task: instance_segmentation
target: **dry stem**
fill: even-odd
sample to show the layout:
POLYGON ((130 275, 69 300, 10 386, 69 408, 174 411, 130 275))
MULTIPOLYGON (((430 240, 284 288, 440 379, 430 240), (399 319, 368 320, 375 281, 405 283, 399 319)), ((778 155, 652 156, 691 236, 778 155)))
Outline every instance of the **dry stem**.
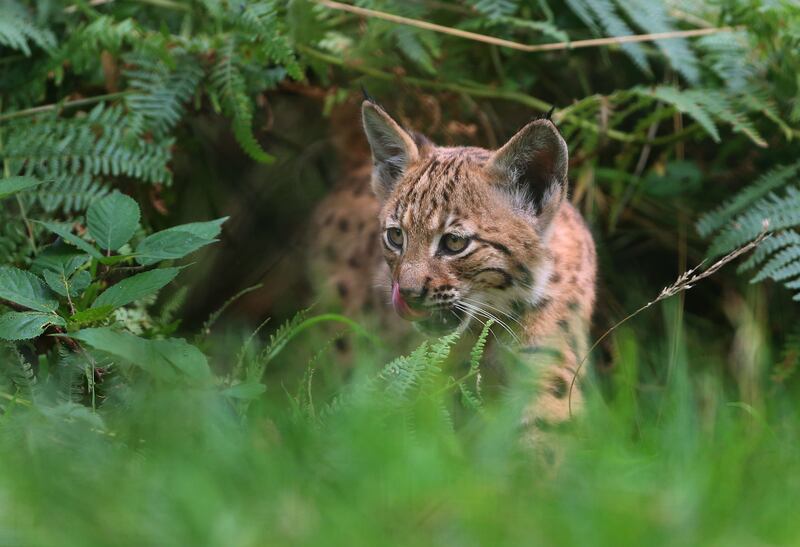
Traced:
POLYGON ((626 322, 657 303, 692 288, 698 282, 712 275, 727 264, 758 246, 770 235, 767 231, 769 222, 765 220, 762 233, 755 239, 749 243, 736 249, 718 260, 706 269, 698 271, 703 265, 705 261, 693 268, 681 274, 672 285, 665 287, 655 299, 647 303, 618 322, 610 328, 594 342, 577 366, 569 387, 568 402, 570 416, 572 416, 572 393, 580 371, 591 353, 609 334, 626 322))
POLYGON ((530 45, 472 32, 380 11, 364 8, 330 0, 311 0, 330 9, 347 12, 362 16, 375 18, 423 29, 526 52, 539 52, 602 46, 625 43, 646 42, 663 39, 687 38, 738 30, 742 28, 728 26, 644 34, 600 38, 544 44, 530 45))

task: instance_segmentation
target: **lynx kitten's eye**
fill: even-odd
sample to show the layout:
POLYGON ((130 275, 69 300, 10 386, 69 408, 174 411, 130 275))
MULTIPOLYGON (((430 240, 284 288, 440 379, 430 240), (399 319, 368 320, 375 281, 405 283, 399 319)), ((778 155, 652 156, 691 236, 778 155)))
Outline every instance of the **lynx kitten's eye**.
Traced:
POLYGON ((402 249, 403 245, 403 233, 401 229, 396 227, 392 227, 387 229, 385 233, 385 237, 389 247, 398 250, 402 249))
POLYGON ((465 249, 469 242, 468 238, 449 233, 442 236, 441 245, 444 251, 449 254, 455 254, 459 253, 465 249))

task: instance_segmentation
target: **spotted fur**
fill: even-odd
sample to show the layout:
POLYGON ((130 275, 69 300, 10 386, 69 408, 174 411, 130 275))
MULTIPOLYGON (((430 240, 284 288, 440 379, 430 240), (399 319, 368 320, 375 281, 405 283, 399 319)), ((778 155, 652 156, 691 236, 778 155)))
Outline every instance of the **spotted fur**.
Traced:
MULTIPOLYGON (((547 118, 532 121, 497 151, 468 147, 439 147, 401 128, 382 108, 369 99, 362 104, 363 124, 372 153, 373 165, 355 170, 320 206, 315 215, 315 240, 312 252, 317 278, 323 281, 349 314, 368 308, 386 311, 386 328, 402 330, 404 326, 386 304, 393 298, 395 308, 415 317, 423 330, 438 332, 461 328, 493 318, 516 344, 521 359, 537 369, 540 389, 524 416, 525 424, 538 427, 569 418, 569 392, 578 361, 587 351, 587 335, 595 298, 596 255, 592 236, 578 211, 567 200, 567 147, 554 124, 547 118), (456 253, 442 242, 447 233, 459 244, 468 243, 456 253)), ((581 408, 582 398, 579 389, 572 392, 572 411, 581 408)))

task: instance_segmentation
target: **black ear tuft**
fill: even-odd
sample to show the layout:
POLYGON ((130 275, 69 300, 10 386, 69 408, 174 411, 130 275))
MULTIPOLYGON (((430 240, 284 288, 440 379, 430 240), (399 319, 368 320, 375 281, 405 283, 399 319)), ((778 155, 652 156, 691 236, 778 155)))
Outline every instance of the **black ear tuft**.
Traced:
POLYGON ((552 116, 554 112, 556 107, 552 106, 547 112, 540 114, 536 115, 532 117, 529 123, 541 120, 550 121, 552 122, 552 116))
POLYGON ((404 129, 388 115, 384 109, 369 99, 365 99, 362 104, 362 123, 371 149, 374 168, 372 184, 375 194, 381 201, 385 201, 408 166, 419 158, 419 146, 411 134, 404 129))
POLYGON ((364 100, 369 101, 369 102, 375 104, 379 104, 375 100, 369 93, 363 84, 362 86, 361 84, 361 89, 363 96, 364 100))

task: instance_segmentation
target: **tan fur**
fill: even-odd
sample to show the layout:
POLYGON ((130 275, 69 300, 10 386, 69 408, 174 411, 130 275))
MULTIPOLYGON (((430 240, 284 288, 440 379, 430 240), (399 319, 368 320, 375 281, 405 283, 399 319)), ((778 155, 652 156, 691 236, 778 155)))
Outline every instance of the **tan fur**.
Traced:
MULTIPOLYGON (((566 147, 552 123, 543 119, 529 125, 497 152, 476 148, 435 146, 402 130, 379 106, 365 102, 364 121, 373 151, 374 167, 365 166, 354 170, 315 211, 312 263, 316 278, 323 282, 321 290, 339 300, 342 310, 352 315, 369 308, 384 316, 387 329, 407 329, 389 307, 391 283, 395 283, 431 316, 421 324, 430 329, 463 328, 467 322, 484 322, 492 315, 512 330, 520 357, 536 369, 540 390, 523 417, 527 425, 561 422, 569 418, 568 392, 579 361, 587 352, 587 337, 595 299, 596 256, 592 237, 578 211, 566 199, 566 147), (467 249, 453 257, 442 250, 440 238, 445 232, 470 237, 467 249), (400 227, 406 239, 400 252, 384 239, 386 229, 400 227)), ((583 400, 577 388, 572 395, 572 412, 579 410, 583 400)))

